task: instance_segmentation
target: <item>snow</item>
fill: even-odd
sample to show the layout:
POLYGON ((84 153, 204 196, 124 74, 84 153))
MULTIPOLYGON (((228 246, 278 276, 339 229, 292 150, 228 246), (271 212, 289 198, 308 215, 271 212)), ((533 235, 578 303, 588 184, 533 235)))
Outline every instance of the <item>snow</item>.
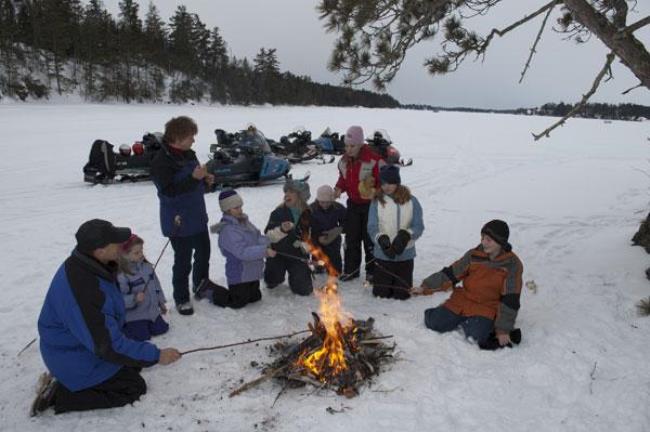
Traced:
MULTIPOLYGON (((648 123, 572 119, 548 139, 535 143, 530 134, 545 129, 555 118, 352 108, 170 106, 166 105, 6 104, 0 105, 0 194, 0 233, 3 298, 0 308, 0 423, 6 431, 222 430, 233 431, 412 430, 483 431, 645 431, 650 429, 649 318, 637 317, 634 304, 650 293, 644 274, 649 258, 641 248, 630 247, 630 239, 649 210, 648 189, 648 123), (149 392, 132 407, 55 416, 51 411, 32 419, 27 414, 38 376, 44 369, 36 343, 18 357, 17 353, 37 335, 36 320, 52 275, 74 246, 74 233, 81 222, 98 216, 132 228, 145 239, 145 252, 153 261, 165 243, 158 224, 158 201, 152 183, 92 187, 83 183, 81 170, 93 140, 100 137, 118 145, 139 139, 145 132, 160 130, 169 117, 186 114, 196 119, 200 129, 194 148, 204 161, 216 127, 234 131, 252 121, 269 137, 278 138, 302 124, 316 136, 328 126, 341 132, 353 122, 367 129, 386 128, 403 155, 415 158, 414 166, 402 170, 402 178, 424 206, 426 230, 419 242, 415 270, 417 281, 455 260, 478 243, 481 225, 494 217, 506 220, 511 226, 511 243, 525 265, 524 280, 535 280, 537 292, 524 288, 518 323, 523 332, 523 343, 515 349, 483 353, 456 332, 440 335, 423 326, 423 311, 444 301, 448 294, 439 293, 402 302, 376 299, 359 281, 341 285, 344 307, 360 320, 373 315, 379 332, 394 335, 401 358, 352 400, 307 388, 288 391, 272 406, 280 387, 270 381, 231 399, 227 394, 241 382, 256 378, 260 372, 249 363, 268 361, 265 343, 189 355, 169 367, 156 366, 143 372, 149 392), (326 407, 345 411, 331 415, 326 407)), ((153 340, 160 346, 173 346, 183 350, 305 330, 318 300, 293 296, 285 286, 272 291, 264 289, 262 302, 237 311, 217 308, 205 302, 197 303, 195 316, 187 318, 172 312, 170 333, 153 340)), ((247 213, 258 227, 263 227, 271 210, 281 201, 281 185, 240 189, 247 213)), ((337 181, 336 165, 295 165, 296 177, 310 169, 312 188, 337 181)), ((224 262, 213 239, 210 277, 224 284, 224 262)), ((157 271, 170 299, 172 250, 166 252, 157 271)), ((220 217, 216 195, 206 196, 212 223, 220 217)))

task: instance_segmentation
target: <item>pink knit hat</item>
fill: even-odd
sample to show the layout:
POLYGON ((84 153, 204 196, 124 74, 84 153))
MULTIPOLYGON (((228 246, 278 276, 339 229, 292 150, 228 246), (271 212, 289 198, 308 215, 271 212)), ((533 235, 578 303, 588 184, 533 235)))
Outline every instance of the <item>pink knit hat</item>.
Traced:
POLYGON ((347 131, 343 142, 347 145, 353 145, 360 146, 364 144, 364 134, 363 129, 359 126, 350 126, 347 131))

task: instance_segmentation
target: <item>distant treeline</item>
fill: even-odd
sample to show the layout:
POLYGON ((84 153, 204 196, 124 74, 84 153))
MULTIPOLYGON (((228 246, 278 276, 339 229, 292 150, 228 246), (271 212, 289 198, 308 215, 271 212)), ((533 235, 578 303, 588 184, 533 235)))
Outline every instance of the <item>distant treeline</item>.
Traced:
MULTIPOLYGON (((442 111, 455 111, 485 113, 494 113, 528 115, 557 116, 561 117, 567 114, 573 109, 574 105, 561 102, 559 104, 553 103, 546 103, 540 107, 530 108, 505 109, 501 110, 460 107, 439 107, 421 104, 413 104, 401 105, 401 108, 419 110, 442 111)), ((574 117, 620 120, 635 120, 650 119, 650 106, 631 104, 623 104, 589 103, 574 117)))
POLYGON ((52 93, 65 94, 78 93, 88 100, 96 101, 155 102, 170 101, 176 103, 203 101, 236 104, 276 104, 385 107, 399 107, 399 102, 388 95, 312 82, 309 77, 280 72, 276 49, 262 47, 252 63, 246 58, 238 59, 229 55, 226 41, 221 36, 218 27, 208 29, 198 15, 188 11, 185 6, 178 6, 168 23, 163 22, 154 4, 150 3, 143 21, 139 15, 139 5, 132 0, 120 0, 118 18, 114 19, 99 0, 91 0, 84 6, 80 0, 0 0, 0 95, 18 98, 48 98, 52 93))

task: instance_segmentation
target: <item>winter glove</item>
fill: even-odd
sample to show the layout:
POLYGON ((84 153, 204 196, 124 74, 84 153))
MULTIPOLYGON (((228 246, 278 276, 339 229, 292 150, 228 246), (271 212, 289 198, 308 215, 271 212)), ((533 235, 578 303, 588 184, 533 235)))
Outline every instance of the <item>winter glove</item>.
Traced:
POLYGON ((372 200, 374 198, 376 191, 375 184, 375 180, 373 176, 369 176, 359 183, 358 189, 361 197, 368 200, 372 200))
POLYGON ((395 258, 396 255, 391 244, 390 238, 387 235, 383 234, 377 238, 377 242, 386 256, 391 259, 395 258))
POLYGON ((409 232, 405 230, 399 230, 396 236, 393 240, 392 247, 395 255, 401 255, 404 251, 407 245, 411 239, 411 236, 409 232))
POLYGON ((286 237, 288 233, 284 233, 281 226, 278 226, 278 227, 268 230, 265 235, 271 243, 276 243, 280 241, 286 237))
POLYGON ((330 244, 334 241, 339 237, 340 237, 343 231, 343 227, 337 227, 323 232, 319 238, 320 243, 325 246, 330 244))

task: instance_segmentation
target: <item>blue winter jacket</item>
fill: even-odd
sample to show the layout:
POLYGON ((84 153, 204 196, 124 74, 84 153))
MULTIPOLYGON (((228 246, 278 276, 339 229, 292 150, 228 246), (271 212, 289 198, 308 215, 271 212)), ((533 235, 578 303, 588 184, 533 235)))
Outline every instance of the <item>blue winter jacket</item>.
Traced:
POLYGON ((192 172, 200 164, 193 150, 188 150, 180 152, 171 150, 167 144, 163 144, 162 148, 154 158, 151 165, 151 175, 158 192, 160 203, 160 222, 163 235, 167 237, 187 237, 207 231, 208 218, 204 196, 206 191, 205 183, 192 177, 192 172), (180 216, 182 225, 176 226, 174 222, 176 216, 180 216))
POLYGON ((232 285, 259 280, 263 277, 264 261, 269 243, 268 239, 264 236, 260 232, 247 218, 240 220, 232 216, 224 214, 220 222, 211 227, 211 231, 219 234, 218 244, 222 254, 226 259, 226 274, 228 285, 232 285))
POLYGON ((374 244, 373 254, 377 259, 385 261, 405 261, 414 259, 416 255, 415 242, 422 234, 424 229, 422 209, 418 201, 415 197, 411 196, 409 201, 403 204, 397 204, 390 195, 384 195, 385 204, 381 204, 376 198, 372 202, 369 209, 367 228, 368 233, 374 244), (391 259, 386 256, 376 240, 383 234, 388 235, 392 243, 397 234, 401 229, 408 231, 411 237, 403 253, 391 259))
POLYGON ((130 273, 122 272, 118 273, 117 278, 117 284, 123 296, 126 309, 126 322, 142 320, 155 321, 160 315, 161 310, 160 305, 166 304, 166 299, 157 276, 154 271, 152 264, 147 261, 143 261, 138 263, 130 263, 130 273), (145 297, 141 303, 137 303, 135 296, 141 292, 145 292, 145 297))
POLYGON ((121 293, 116 285, 114 272, 94 259, 75 250, 72 254, 59 268, 50 285, 38 321, 41 354, 45 364, 54 377, 70 391, 77 391, 92 387, 107 380, 116 374, 123 366, 140 367, 150 366, 158 362, 160 353, 158 348, 151 343, 135 341, 127 338, 121 331, 125 321, 125 308, 121 293))

